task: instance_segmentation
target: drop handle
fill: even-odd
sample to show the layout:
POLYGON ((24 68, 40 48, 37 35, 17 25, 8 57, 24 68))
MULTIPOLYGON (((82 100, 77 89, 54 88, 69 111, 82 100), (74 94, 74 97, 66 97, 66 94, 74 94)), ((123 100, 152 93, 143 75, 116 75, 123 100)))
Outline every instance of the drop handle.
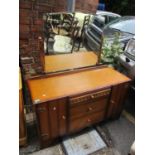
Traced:
POLYGON ((63 115, 62 118, 64 120, 66 120, 66 116, 63 115))

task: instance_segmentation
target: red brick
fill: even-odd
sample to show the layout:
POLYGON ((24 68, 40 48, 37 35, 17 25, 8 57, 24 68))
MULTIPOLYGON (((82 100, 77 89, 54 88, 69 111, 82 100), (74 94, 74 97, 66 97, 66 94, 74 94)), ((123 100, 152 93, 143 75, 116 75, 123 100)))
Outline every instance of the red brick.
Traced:
POLYGON ((26 39, 24 40, 20 39, 19 42, 19 47, 22 48, 28 46, 28 40, 26 39))
POLYGON ((38 39, 38 37, 42 36, 43 38, 44 34, 43 31, 39 31, 41 32, 34 32, 34 36, 33 34, 34 39, 38 39))
POLYGON ((75 11, 81 11, 85 13, 95 13, 97 8, 98 2, 98 0, 85 0, 84 4, 83 1, 84 0, 80 0, 76 1, 75 7, 75 11))
POLYGON ((24 18, 20 17, 19 18, 19 24, 31 25, 30 24, 32 23, 32 19, 28 17, 22 17, 24 18))
POLYGON ((19 27, 19 31, 22 32, 29 32, 30 30, 30 26, 28 25, 20 24, 19 27))
POLYGON ((34 19, 34 24, 37 25, 43 25, 44 23, 43 19, 34 19))
POLYGON ((21 2, 20 0, 19 4, 19 8, 26 9, 31 9, 32 7, 32 2, 21 2))
POLYGON ((41 25, 34 25, 31 27, 31 31, 34 32, 40 32, 38 31, 42 32, 43 30, 43 26, 41 25))
POLYGON ((57 0, 57 7, 67 6, 67 1, 65 0, 57 0))
POLYGON ((34 11, 26 9, 20 9, 19 12, 21 18, 28 17, 37 17, 38 16, 38 12, 36 11, 34 11))
POLYGON ((21 57, 20 59, 22 64, 30 64, 34 63, 34 59, 31 55, 31 57, 21 57))
POLYGON ((51 6, 48 5, 38 4, 34 6, 34 9, 40 11, 51 12, 52 11, 51 6))
POLYGON ((53 7, 53 12, 62 12, 65 11, 63 12, 67 11, 67 8, 65 7, 53 7))
POLYGON ((48 0, 50 5, 52 6, 56 4, 57 0, 48 0))
POLYGON ((29 39, 31 36, 32 35, 28 32, 20 32, 19 37, 19 39, 29 39))

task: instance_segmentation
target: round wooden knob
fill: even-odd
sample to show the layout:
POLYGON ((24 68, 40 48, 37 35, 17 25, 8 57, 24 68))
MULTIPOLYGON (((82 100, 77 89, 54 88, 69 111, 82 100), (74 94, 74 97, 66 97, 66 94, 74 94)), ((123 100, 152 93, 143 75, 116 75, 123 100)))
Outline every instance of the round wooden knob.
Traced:
POLYGON ((91 95, 92 100, 94 97, 94 95, 91 95))
POLYGON ((90 118, 89 120, 88 118, 87 122, 91 122, 90 118))
POLYGON ((91 111, 93 109, 90 107, 89 106, 88 111, 91 111))
POLYGON ((113 105, 115 103, 112 99, 111 102, 113 105))
POLYGON ((54 112, 56 109, 56 107, 53 107, 54 112))
POLYGON ((62 119, 66 120, 66 118, 63 114, 62 119))

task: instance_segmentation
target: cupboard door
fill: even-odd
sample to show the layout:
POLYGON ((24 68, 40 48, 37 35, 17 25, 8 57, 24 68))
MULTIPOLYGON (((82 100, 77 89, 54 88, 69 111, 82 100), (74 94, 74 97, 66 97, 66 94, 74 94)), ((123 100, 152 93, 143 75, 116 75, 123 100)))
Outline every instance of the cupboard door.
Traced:
POLYGON ((66 100, 63 100, 59 101, 59 122, 58 120, 59 124, 59 135, 61 136, 65 134, 66 134, 67 120, 66 104, 66 100))
POLYGON ((59 111, 59 107, 57 102, 50 102, 49 105, 49 118, 50 124, 51 138, 55 138, 59 136, 59 128, 58 123, 59 111))
POLYGON ((49 123, 48 110, 48 105, 44 103, 42 104, 40 104, 36 106, 37 117, 39 126, 39 129, 41 140, 45 141, 43 140, 48 140, 50 137, 49 123))
POLYGON ((66 109, 66 100, 64 99, 60 99, 62 100, 58 100, 49 102, 49 112, 50 124, 51 138, 55 138, 59 136, 61 136, 65 134, 66 134, 66 127, 67 119, 66 112, 67 114, 66 109))
POLYGON ((112 92, 110 101, 107 114, 107 118, 115 118, 119 117, 122 111, 123 107, 123 106, 127 92, 129 85, 129 83, 123 83, 125 84, 120 84, 116 86, 115 85, 112 89, 112 92))

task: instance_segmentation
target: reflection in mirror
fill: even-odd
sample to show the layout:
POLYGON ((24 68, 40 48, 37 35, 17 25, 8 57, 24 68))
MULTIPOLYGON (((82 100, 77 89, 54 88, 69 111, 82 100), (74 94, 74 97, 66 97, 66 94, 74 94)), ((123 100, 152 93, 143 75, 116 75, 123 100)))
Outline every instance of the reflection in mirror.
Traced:
POLYGON ((90 51, 88 47, 86 46, 84 36, 85 30, 91 22, 93 18, 93 15, 89 14, 81 13, 82 12, 68 13, 62 12, 60 13, 48 13, 44 14, 44 41, 45 63, 45 73, 60 71, 79 68, 84 67, 92 66, 96 65, 99 61, 98 59, 100 56, 98 51, 99 49, 95 51, 90 51))

